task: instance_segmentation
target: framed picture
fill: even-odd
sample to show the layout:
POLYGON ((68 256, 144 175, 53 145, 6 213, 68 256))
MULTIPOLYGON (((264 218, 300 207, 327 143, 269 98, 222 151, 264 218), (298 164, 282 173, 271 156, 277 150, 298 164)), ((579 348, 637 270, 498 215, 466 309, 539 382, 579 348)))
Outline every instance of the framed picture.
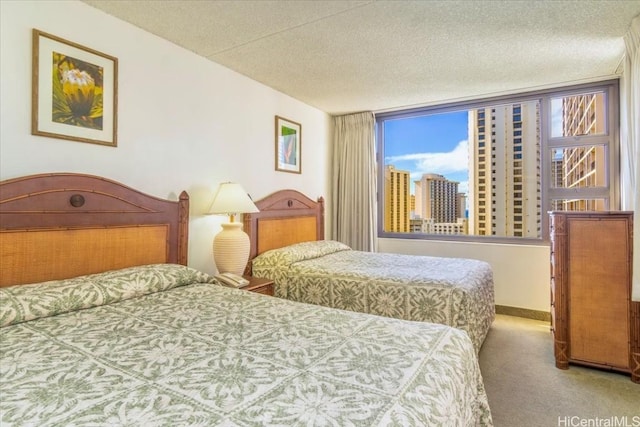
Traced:
POLYGON ((297 123, 276 115, 275 120, 275 127, 276 131, 275 138, 276 157, 275 158, 276 170, 281 171, 295 173, 301 173, 301 125, 297 123))
POLYGON ((118 63, 116 58, 38 30, 33 29, 32 91, 32 134, 77 141, 113 146, 117 146, 117 73, 118 63))

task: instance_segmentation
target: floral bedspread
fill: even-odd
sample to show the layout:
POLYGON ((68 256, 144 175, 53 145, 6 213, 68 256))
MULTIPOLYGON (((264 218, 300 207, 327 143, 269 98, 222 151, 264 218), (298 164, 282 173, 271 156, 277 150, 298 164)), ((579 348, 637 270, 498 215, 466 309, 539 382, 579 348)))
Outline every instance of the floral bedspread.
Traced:
POLYGON ((298 303, 217 285, 210 277, 183 266, 149 266, 70 280, 0 289, 0 426, 78 426, 129 425, 152 426, 294 426, 298 425, 371 426, 468 426, 493 425, 474 349, 465 332, 441 325, 404 321, 298 303))
POLYGON ((316 241, 301 243, 265 252, 254 259, 252 265, 254 276, 273 279, 275 283, 275 296, 302 302, 408 320, 435 322, 467 331, 478 353, 495 316, 493 272, 489 264, 480 260, 364 252, 352 250, 344 244, 334 241, 316 241))

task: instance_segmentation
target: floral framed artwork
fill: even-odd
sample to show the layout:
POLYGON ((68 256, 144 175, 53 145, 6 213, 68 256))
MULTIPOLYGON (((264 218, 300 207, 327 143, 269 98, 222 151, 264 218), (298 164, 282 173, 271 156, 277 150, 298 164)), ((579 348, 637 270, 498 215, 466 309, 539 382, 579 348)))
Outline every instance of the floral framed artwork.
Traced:
POLYGON ((292 121, 279 116, 275 116, 275 127, 276 131, 275 138, 275 146, 276 150, 275 163, 277 171, 296 173, 301 173, 301 124, 292 121))
POLYGON ((32 134, 83 142, 117 147, 117 78, 118 62, 116 58, 33 28, 32 113, 32 134))

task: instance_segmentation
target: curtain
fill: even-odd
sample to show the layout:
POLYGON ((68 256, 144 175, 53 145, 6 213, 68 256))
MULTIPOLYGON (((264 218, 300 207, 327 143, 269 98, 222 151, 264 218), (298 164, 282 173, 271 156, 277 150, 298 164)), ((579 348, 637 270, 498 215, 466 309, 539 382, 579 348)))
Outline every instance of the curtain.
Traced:
POLYGON ((633 253, 632 301, 640 301, 640 197, 637 192, 637 187, 640 183, 640 46, 640 15, 634 18, 630 28, 624 39, 626 48, 624 70, 621 81, 620 102, 621 108, 620 127, 621 149, 621 192, 622 210, 634 210, 633 253))
POLYGON ((375 119, 372 112, 360 113, 333 117, 334 131, 332 193, 333 216, 332 221, 332 239, 348 244, 352 249, 372 252, 376 250, 376 204, 375 119))

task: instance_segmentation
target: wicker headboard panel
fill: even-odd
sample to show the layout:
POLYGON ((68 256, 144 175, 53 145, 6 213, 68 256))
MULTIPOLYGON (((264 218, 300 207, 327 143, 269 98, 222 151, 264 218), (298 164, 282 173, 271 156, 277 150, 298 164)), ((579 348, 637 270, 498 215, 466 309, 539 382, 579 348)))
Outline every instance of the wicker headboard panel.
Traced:
POLYGON ((324 199, 320 196, 316 202, 296 190, 280 190, 256 202, 259 212, 250 214, 244 214, 243 219, 245 232, 249 235, 251 244, 249 260, 245 273, 251 274, 251 260, 256 256, 268 250, 280 248, 295 243, 324 239, 324 199))
POLYGON ((187 263, 187 252, 189 201, 187 193, 183 191, 178 201, 163 200, 143 193, 106 178, 83 174, 57 173, 27 176, 0 182, 0 286, 29 283, 60 279, 138 265, 154 263, 187 263))

